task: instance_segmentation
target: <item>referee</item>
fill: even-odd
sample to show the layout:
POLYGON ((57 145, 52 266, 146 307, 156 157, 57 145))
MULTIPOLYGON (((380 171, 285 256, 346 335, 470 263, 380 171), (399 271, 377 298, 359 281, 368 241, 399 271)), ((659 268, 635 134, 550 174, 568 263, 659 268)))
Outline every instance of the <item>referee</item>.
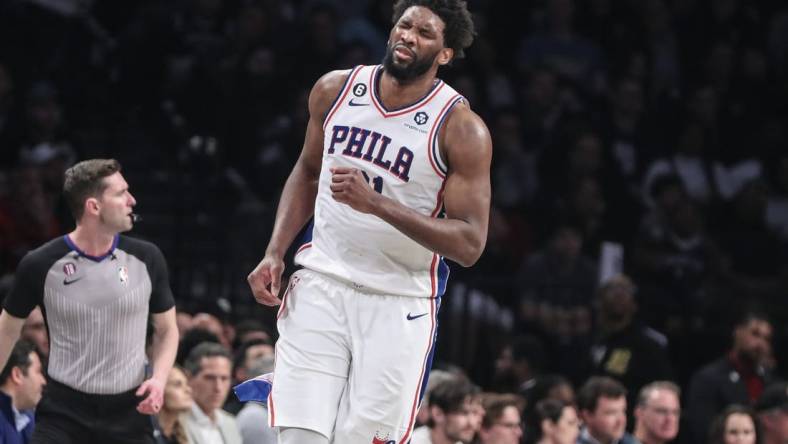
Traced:
POLYGON ((94 159, 80 162, 65 172, 64 194, 76 222, 76 228, 68 234, 50 241, 25 256, 18 267, 13 287, 6 299, 0 318, 0 369, 4 365, 29 313, 37 304, 43 310, 51 342, 48 369, 49 381, 36 413, 36 425, 31 442, 67 444, 86 443, 154 443, 151 422, 147 416, 158 412, 161 407, 164 387, 176 354, 178 337, 173 299, 164 258, 160 250, 150 243, 120 235, 133 227, 132 208, 136 203, 120 171, 122 166, 115 160, 94 159), (151 352, 152 376, 146 380, 146 328, 150 312, 155 330, 151 352))

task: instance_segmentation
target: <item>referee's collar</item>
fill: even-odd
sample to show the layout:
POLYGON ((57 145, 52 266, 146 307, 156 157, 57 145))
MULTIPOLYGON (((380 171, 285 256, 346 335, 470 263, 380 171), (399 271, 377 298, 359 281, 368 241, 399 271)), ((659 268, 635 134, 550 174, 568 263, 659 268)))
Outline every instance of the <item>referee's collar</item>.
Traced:
POLYGON ((104 254, 100 256, 96 256, 90 255, 85 252, 78 247, 70 238, 67 233, 63 238, 65 242, 71 250, 75 251, 80 257, 83 257, 96 262, 101 262, 106 258, 114 255, 114 251, 118 245, 119 237, 119 233, 114 236, 112 244, 109 250, 104 254))

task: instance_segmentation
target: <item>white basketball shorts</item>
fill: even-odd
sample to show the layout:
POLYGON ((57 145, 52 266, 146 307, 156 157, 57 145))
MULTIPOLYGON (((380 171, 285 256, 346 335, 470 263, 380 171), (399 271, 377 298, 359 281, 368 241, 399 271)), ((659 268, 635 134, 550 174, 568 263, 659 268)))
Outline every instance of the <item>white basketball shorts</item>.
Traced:
POLYGON ((280 336, 276 344, 276 359, 272 390, 268 398, 270 426, 306 428, 328 436, 334 444, 406 444, 410 438, 423 390, 426 385, 437 327, 438 300, 371 293, 313 271, 302 269, 292 275, 277 317, 277 326, 280 336))

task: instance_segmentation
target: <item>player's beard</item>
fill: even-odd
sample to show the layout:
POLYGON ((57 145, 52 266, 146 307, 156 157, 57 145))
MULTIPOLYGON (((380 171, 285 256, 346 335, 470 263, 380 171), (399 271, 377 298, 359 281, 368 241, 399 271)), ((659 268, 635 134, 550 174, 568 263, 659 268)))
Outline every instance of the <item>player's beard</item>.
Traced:
POLYGON ((399 65, 394 62, 394 47, 390 43, 387 47, 383 61, 383 65, 386 72, 401 82, 407 82, 419 77, 429 71, 434 61, 438 54, 437 50, 432 56, 420 57, 415 53, 413 58, 409 63, 399 65))

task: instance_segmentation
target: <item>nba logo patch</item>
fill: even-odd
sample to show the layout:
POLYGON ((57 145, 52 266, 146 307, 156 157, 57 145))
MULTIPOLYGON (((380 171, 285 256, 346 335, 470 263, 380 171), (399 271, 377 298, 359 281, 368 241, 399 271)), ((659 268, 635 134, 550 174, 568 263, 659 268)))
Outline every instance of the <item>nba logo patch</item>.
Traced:
POLYGON ((118 268, 118 276, 121 284, 128 286, 128 271, 126 266, 122 266, 118 268))
POLYGON ((76 265, 71 262, 67 262, 63 267, 63 271, 66 276, 70 276, 76 273, 76 265))

